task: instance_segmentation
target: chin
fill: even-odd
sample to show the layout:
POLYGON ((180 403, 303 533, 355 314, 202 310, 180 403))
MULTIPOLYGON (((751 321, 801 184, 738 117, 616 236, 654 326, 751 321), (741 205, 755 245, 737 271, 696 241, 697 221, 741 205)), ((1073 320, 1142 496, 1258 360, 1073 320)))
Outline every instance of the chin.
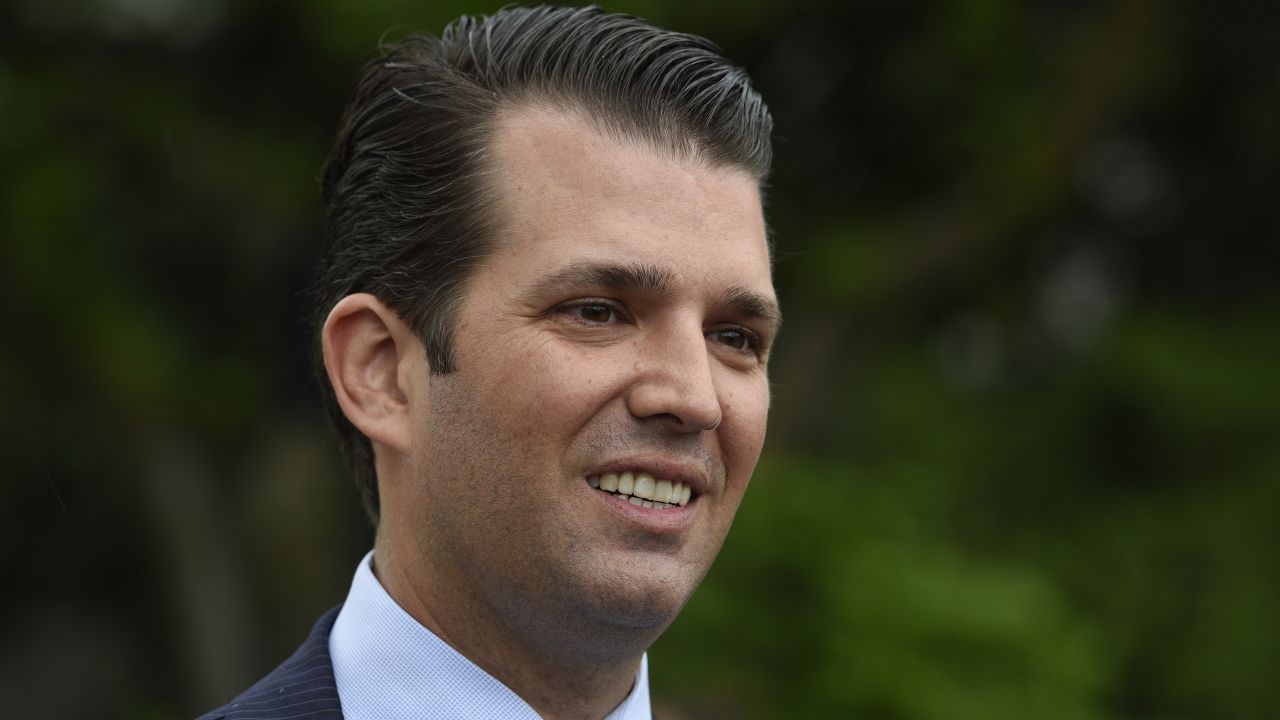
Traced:
POLYGON ((572 564, 560 566, 556 572, 540 575, 520 592, 503 594, 509 621, 532 632, 545 647, 552 647, 579 662, 585 658, 604 663, 633 659, 648 648, 672 622, 689 599, 701 578, 698 564, 668 556, 658 557, 645 553, 627 553, 623 555, 602 554, 589 561, 580 554, 572 564))
POLYGON ((594 592, 588 592, 590 607, 588 611, 598 622, 621 629, 650 630, 658 634, 672 622, 690 598, 701 577, 701 573, 690 577, 689 566, 669 560, 661 563, 628 563, 615 566, 603 577, 596 578, 594 592))

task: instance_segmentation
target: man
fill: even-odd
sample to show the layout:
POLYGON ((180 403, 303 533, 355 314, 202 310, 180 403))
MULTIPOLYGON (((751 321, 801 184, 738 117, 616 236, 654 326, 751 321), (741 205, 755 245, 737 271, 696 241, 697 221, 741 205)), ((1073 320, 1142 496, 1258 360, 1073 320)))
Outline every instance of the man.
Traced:
POLYGON ((649 718, 646 650, 677 615, 704 576, 724 539, 762 448, 769 400, 766 362, 779 321, 759 192, 770 164, 770 115, 743 72, 727 64, 710 43, 596 9, 512 8, 483 19, 462 18, 436 39, 412 37, 392 45, 362 71, 324 176, 327 235, 317 321, 327 400, 377 528, 373 552, 360 564, 345 604, 321 619, 302 648, 277 670, 209 718, 649 718))

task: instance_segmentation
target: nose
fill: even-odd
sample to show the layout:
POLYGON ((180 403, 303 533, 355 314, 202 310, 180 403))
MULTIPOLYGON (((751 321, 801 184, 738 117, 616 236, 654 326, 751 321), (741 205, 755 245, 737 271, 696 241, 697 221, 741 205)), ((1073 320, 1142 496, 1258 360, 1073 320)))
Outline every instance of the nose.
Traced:
POLYGON ((632 416, 641 419, 657 419, 679 432, 698 432, 717 428, 722 420, 722 409, 705 338, 700 328, 689 331, 662 333, 652 333, 641 340, 637 348, 634 380, 627 396, 627 404, 632 416))

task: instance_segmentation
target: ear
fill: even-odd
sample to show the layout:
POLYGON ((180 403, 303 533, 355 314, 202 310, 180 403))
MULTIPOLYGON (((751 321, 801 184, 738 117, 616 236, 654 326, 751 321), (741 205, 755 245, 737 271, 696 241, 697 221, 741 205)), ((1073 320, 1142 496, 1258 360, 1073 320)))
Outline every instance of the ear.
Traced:
POLYGON ((411 404, 415 382, 426 383, 425 355, 418 337, 397 314, 372 295, 361 293, 347 296, 335 305, 324 324, 321 337, 325 367, 338 403, 348 420, 370 440, 403 453, 408 453, 411 434, 411 404))

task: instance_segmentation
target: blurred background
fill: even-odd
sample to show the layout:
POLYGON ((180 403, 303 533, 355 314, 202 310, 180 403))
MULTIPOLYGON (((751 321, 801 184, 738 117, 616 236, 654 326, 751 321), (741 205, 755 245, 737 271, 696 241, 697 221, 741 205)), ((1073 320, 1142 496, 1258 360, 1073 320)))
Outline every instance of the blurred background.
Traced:
MULTIPOLYGON (((1280 692, 1280 12, 1274 2, 1034 1, 701 2, 652 0, 607 6, 712 38, 754 75, 778 122, 770 212, 787 323, 772 369, 775 403, 766 453, 723 554, 691 605, 651 652, 658 714, 673 717, 840 717, 886 719, 1276 718, 1280 692)), ((225 701, 289 654, 322 611, 340 601, 371 536, 308 374, 304 295, 318 246, 319 170, 356 72, 383 34, 440 30, 450 18, 497 5, 423 0, 9 0, 0 11, 0 363, 1 536, 0 693, 10 718, 188 718, 225 701)))

